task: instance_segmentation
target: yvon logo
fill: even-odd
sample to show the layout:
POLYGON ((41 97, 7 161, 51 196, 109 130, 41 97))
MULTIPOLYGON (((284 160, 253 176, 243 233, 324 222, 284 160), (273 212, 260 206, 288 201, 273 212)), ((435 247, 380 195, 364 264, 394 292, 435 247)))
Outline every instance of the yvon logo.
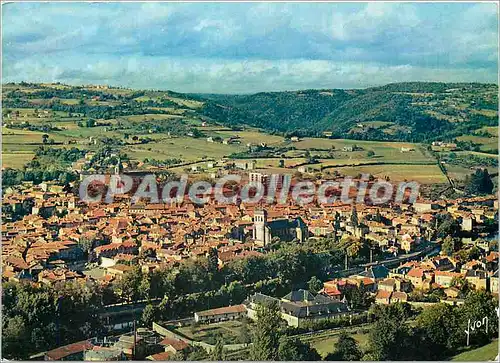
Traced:
MULTIPOLYGON (((472 325, 471 323, 471 319, 468 320, 468 324, 467 329, 465 332, 467 336, 467 347, 469 344, 469 340, 471 331, 479 330, 480 328, 485 327, 485 330, 487 334, 488 332, 488 325, 489 321, 487 316, 485 316, 482 320, 472 321, 472 325)), ((495 309, 498 317, 500 317, 500 312, 499 307, 496 307, 495 309)))

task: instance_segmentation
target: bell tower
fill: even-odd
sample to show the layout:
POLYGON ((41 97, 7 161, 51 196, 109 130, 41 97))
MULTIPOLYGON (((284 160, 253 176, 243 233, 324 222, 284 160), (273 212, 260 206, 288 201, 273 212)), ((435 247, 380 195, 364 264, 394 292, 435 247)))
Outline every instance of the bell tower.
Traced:
POLYGON ((264 246, 265 246, 268 241, 267 240, 266 236, 267 216, 267 211, 263 210, 255 210, 254 215, 254 238, 255 242, 264 246))

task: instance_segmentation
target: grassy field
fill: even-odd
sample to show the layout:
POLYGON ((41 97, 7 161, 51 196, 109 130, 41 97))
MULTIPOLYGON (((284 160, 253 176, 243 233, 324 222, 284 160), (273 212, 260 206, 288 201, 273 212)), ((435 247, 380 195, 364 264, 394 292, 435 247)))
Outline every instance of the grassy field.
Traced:
POLYGON ((190 326, 182 327, 174 330, 192 340, 198 341, 202 341, 209 344, 215 344, 220 336, 226 344, 237 344, 241 343, 240 338, 242 322, 238 321, 227 321, 223 322, 215 323, 205 325, 205 323, 194 328, 190 326))
POLYGON ((20 169, 27 163, 33 159, 34 153, 30 153, 26 152, 22 153, 6 153, 2 152, 2 166, 4 167, 8 167, 20 169))
POLYGON ((498 158, 498 155, 494 154, 480 152, 470 151, 457 151, 459 152, 454 152, 458 155, 466 155, 471 154, 469 155, 474 155, 482 157, 494 158, 498 158))
POLYGON ((490 127, 486 126, 476 130, 479 132, 486 132, 493 136, 498 137, 498 126, 492 126, 490 127))
POLYGON ((493 361, 498 354, 499 351, 498 340, 495 340, 489 344, 479 348, 469 350, 461 353, 455 356, 450 360, 455 361, 493 361))
POLYGON ((141 160, 145 157, 158 159, 175 158, 180 158, 186 161, 195 161, 204 158, 214 158, 218 159, 235 152, 243 150, 242 146, 229 145, 207 142, 206 139, 197 139, 186 137, 170 138, 166 138, 157 142, 152 142, 147 144, 130 146, 125 147, 125 152, 127 152, 132 159, 141 160))
POLYGON ((471 174, 472 172, 469 168, 456 165, 446 165, 446 169, 449 176, 453 179, 465 179, 466 176, 471 174))
POLYGON ((456 138, 460 141, 470 141, 476 144, 480 144, 480 150, 483 151, 497 150, 498 148, 498 137, 490 136, 492 137, 487 137, 472 135, 466 135, 468 136, 463 136, 456 138))
MULTIPOLYGON (((316 149, 331 150, 332 146, 334 147, 334 155, 339 157, 339 159, 357 159, 360 157, 366 157, 367 152, 372 151, 376 154, 372 159, 376 159, 380 162, 383 158, 395 161, 411 161, 416 162, 432 160, 432 156, 427 154, 427 152, 421 149, 418 144, 399 142, 388 142, 366 141, 355 140, 335 139, 305 138, 297 142, 290 144, 298 149, 316 149), (355 145, 362 148, 362 151, 345 152, 341 149, 345 147, 351 147, 355 145), (414 149, 414 151, 406 152, 401 152, 401 147, 414 149)), ((314 155, 314 150, 310 152, 314 155)))
POLYGON ((386 165, 370 165, 364 166, 344 167, 329 169, 332 170, 336 170, 346 175, 353 176, 365 173, 373 175, 380 178, 389 177, 391 181, 404 181, 405 179, 409 181, 415 181, 421 183, 444 183, 448 181, 442 172, 436 164, 424 165, 402 165, 388 164, 386 165))

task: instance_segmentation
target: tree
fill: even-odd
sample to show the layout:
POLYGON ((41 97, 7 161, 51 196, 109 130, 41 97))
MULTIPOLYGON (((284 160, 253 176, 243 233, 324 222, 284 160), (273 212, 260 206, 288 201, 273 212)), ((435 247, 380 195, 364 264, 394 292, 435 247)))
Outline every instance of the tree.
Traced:
POLYGON ((369 345, 375 360, 409 360, 416 359, 412 350, 413 342, 410 328, 406 322, 411 313, 411 307, 407 304, 396 303, 386 306, 380 306, 375 309, 375 315, 377 320, 370 332, 369 339, 369 345))
POLYGON ((493 183, 491 177, 486 169, 477 169, 474 173, 466 177, 465 186, 465 191, 469 194, 476 195, 491 194, 493 190, 493 183))
POLYGON ((437 238, 444 238, 448 236, 454 236, 460 231, 460 227, 459 222, 455 220, 452 215, 448 213, 439 215, 436 221, 438 224, 437 231, 437 238))
POLYGON ((21 316, 16 316, 7 319, 5 324, 2 330, 2 352, 4 357, 6 356, 13 357, 19 359, 27 358, 26 349, 23 349, 29 341, 29 332, 26 327, 24 320, 21 316))
POLYGON ((498 240, 496 239, 494 239, 489 242, 489 249, 493 251, 497 251, 498 249, 498 240))
POLYGON ((451 280, 450 286, 453 287, 457 288, 465 296, 470 289, 468 282, 464 277, 453 277, 452 282, 451 280))
POLYGON ((142 270, 141 272, 140 267, 136 267, 131 271, 127 273, 120 279, 116 285, 116 289, 120 295, 128 301, 132 301, 138 299, 139 295, 140 287, 143 277, 142 270))
POLYGON ((308 284, 308 288, 313 294, 317 294, 323 287, 323 282, 315 276, 314 276, 309 280, 308 284))
POLYGON ((351 220, 351 222, 352 226, 356 228, 359 224, 357 212, 356 207, 353 207, 350 220, 351 220))
POLYGON ((330 361, 334 360, 343 361, 353 361, 360 360, 363 355, 360 349, 358 344, 353 337, 351 337, 347 332, 343 331, 339 334, 339 338, 335 344, 335 348, 333 353, 328 354, 325 359, 330 361))
POLYGON ((226 360, 226 357, 224 348, 224 344, 222 338, 219 337, 215 345, 213 350, 210 353, 210 360, 215 361, 222 361, 226 360))
POLYGON ((373 157, 375 154, 375 152, 371 150, 370 149, 367 153, 368 158, 369 157, 373 157))
POLYGON ((240 302, 244 300, 248 294, 247 290, 244 285, 237 281, 232 281, 229 285, 225 285, 222 287, 227 286, 227 293, 229 296, 230 301, 228 302, 231 304, 240 302))
POLYGON ((192 346, 186 360, 190 361, 194 361, 207 360, 208 356, 206 351, 203 347, 199 346, 192 346))
POLYGON ((453 237, 452 237, 448 235, 444 240, 442 246, 442 250, 446 256, 452 256, 455 250, 455 245, 453 237))
POLYGON ((496 336, 498 331, 498 316, 495 309, 498 308, 498 298, 483 290, 469 292, 463 304, 458 309, 458 317, 460 324, 457 325, 457 328, 462 337, 464 343, 465 339, 464 331, 469 331, 469 335, 470 343, 484 344, 490 341, 492 336, 496 336), (488 321, 488 332, 486 332, 486 328, 474 329, 475 330, 470 329, 472 323, 480 320, 485 322, 486 317, 488 321))
POLYGON ((156 307, 151 304, 147 304, 149 305, 146 305, 143 311, 141 320, 146 327, 151 327, 157 316, 157 311, 156 307))
POLYGON ((374 298, 370 296, 365 287, 363 282, 361 282, 359 287, 356 286, 352 288, 346 290, 346 298, 349 302, 352 309, 368 309, 374 301, 374 298))
POLYGON ((458 339, 462 338, 462 334, 457 336, 457 316, 453 307, 448 304, 441 303, 425 308, 416 320, 416 327, 421 346, 426 348, 421 351, 426 354, 423 358, 427 360, 438 360, 446 357, 449 353, 454 352, 459 345, 458 339))
POLYGON ((313 348, 307 343, 302 342, 299 338, 295 337, 282 336, 279 340, 278 353, 278 360, 283 361, 317 361, 321 360, 321 358, 317 351, 313 348))
POLYGON ((253 343, 250 349, 250 356, 252 360, 260 361, 269 360, 278 360, 279 332, 281 321, 281 315, 279 305, 275 300, 269 303, 260 305, 257 307, 256 320, 252 343, 253 343))
POLYGON ((81 237, 79 241, 77 243, 84 253, 88 254, 92 250, 94 243, 95 239, 93 238, 85 237, 81 237))
POLYGON ((210 248, 207 258, 208 265, 208 269, 209 273, 214 274, 216 274, 218 270, 218 250, 215 248, 210 248))
POLYGON ((47 143, 49 136, 48 134, 43 134, 42 137, 42 143, 45 144, 47 143))
POLYGON ((250 334, 248 326, 248 318, 244 317, 241 322, 242 323, 240 328, 239 333, 238 339, 241 344, 246 344, 249 342, 250 338, 250 334))

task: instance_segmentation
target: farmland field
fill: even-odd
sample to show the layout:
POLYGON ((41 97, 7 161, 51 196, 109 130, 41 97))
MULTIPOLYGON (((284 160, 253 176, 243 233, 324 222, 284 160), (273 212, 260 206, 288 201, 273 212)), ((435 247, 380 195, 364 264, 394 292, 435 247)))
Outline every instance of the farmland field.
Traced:
POLYGON ((336 170, 344 174, 352 176, 365 173, 373 175, 380 178, 389 177, 391 181, 401 181, 405 180, 410 181, 415 181, 421 183, 444 183, 448 181, 442 172, 436 164, 424 165, 403 165, 389 164, 387 165, 375 165, 333 168, 336 170))
POLYGON ((498 150, 498 137, 485 137, 473 135, 468 135, 466 136, 462 136, 458 138, 456 138, 460 141, 470 141, 476 144, 480 144, 480 150, 483 151, 489 151, 498 150))
POLYGON ((26 152, 24 153, 2 153, 2 166, 4 167, 21 168, 33 158, 34 154, 35 153, 30 153, 26 152))

